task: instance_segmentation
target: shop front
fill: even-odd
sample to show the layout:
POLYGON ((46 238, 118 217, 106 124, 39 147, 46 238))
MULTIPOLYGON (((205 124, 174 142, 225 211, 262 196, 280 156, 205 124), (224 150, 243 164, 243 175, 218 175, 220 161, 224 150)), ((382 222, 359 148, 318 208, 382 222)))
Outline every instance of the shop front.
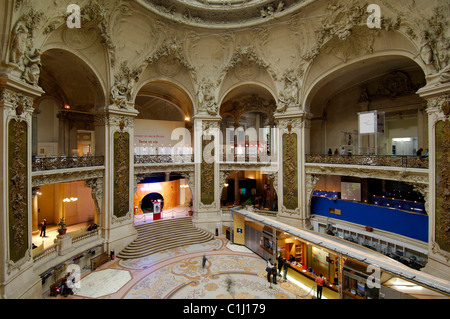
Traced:
POLYGON ((314 282, 316 277, 322 274, 325 279, 325 283, 324 287, 330 290, 329 295, 338 298, 339 266, 337 255, 331 253, 316 246, 306 242, 284 232, 277 242, 277 248, 279 255, 290 263, 290 269, 295 270, 288 272, 290 276, 301 282, 309 282, 310 286, 314 282))
POLYGON ((321 274, 325 277, 326 282, 325 287, 330 290, 329 295, 338 298, 338 275, 339 271, 337 255, 305 242, 287 233, 272 228, 257 222, 245 220, 245 246, 267 261, 270 257, 276 264, 278 257, 285 258, 289 263, 288 275, 296 280, 312 287, 316 277, 321 274))
POLYGON ((408 267, 400 263, 393 263, 390 258, 359 245, 343 240, 336 243, 333 237, 318 232, 296 228, 246 210, 233 210, 233 221, 234 225, 233 242, 245 246, 266 260, 271 258, 273 263, 277 263, 277 257, 286 258, 289 262, 287 279, 305 289, 310 289, 309 294, 313 293, 316 277, 322 274, 325 279, 323 294, 327 299, 422 299, 430 297, 448 299, 449 295, 439 286, 427 284, 428 275, 408 267))

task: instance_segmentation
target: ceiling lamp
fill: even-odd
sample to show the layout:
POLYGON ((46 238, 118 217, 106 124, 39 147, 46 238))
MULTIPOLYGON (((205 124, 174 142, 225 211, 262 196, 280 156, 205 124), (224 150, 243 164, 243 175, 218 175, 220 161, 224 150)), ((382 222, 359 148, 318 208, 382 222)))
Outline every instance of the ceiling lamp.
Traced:
MULTIPOLYGON (((66 203, 74 202, 78 201, 78 198, 73 196, 69 196, 71 197, 67 197, 63 199, 63 202, 66 203)), ((70 195, 72 195, 72 186, 70 182, 70 195)))

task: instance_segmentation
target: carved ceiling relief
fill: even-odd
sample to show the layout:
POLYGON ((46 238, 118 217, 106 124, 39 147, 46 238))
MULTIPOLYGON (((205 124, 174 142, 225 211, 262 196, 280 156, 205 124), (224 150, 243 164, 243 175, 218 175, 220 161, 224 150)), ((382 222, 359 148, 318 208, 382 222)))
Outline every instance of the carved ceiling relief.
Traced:
POLYGON ((368 102, 373 101, 379 99, 387 99, 385 98, 393 99, 402 96, 415 94, 419 89, 425 85, 425 83, 419 83, 415 84, 412 80, 408 73, 400 71, 395 71, 388 74, 379 80, 377 89, 373 92, 369 91, 366 86, 361 86, 361 94, 358 102, 368 102))
POLYGON ((243 114, 256 111, 263 113, 268 117, 269 123, 273 123, 274 119, 273 115, 276 109, 275 101, 272 99, 269 100, 261 97, 255 94, 253 94, 250 96, 242 99, 238 101, 234 101, 230 103, 221 106, 221 114, 228 114, 232 115, 235 120, 236 124, 243 114))
POLYGON ((232 54, 232 50, 235 39, 234 33, 217 35, 212 33, 204 34, 198 33, 193 31, 189 31, 182 35, 184 40, 183 49, 190 64, 195 66, 194 78, 198 81, 200 78, 205 77, 209 78, 214 82, 219 83, 223 76, 221 72, 224 66, 229 60, 232 54))
POLYGON ((245 24, 256 21, 263 22, 282 17, 287 9, 291 9, 295 6, 301 6, 304 1, 292 0, 267 1, 263 0, 218 1, 198 0, 193 1, 177 0, 140 0, 139 2, 169 19, 176 22, 191 25, 200 25, 206 27, 214 25, 226 26, 233 25, 245 24))
MULTIPOLYGON (((228 63, 222 69, 220 78, 222 79, 234 68, 250 67, 254 68, 256 66, 264 69, 270 73, 274 78, 276 78, 275 74, 272 70, 270 65, 266 62, 256 53, 256 49, 254 47, 247 44, 243 44, 236 47, 232 56, 228 63)), ((246 43, 250 43, 248 42, 244 41, 246 43)))
MULTIPOLYGON (((344 63, 350 59, 363 54, 369 54, 373 53, 373 49, 376 39, 380 32, 398 30, 402 27, 405 34, 412 33, 411 28, 403 19, 405 15, 396 10, 388 3, 383 4, 391 9, 382 8, 382 14, 379 28, 370 28, 366 26, 370 13, 367 12, 367 4, 357 0, 349 1, 340 1, 335 0, 329 1, 325 12, 325 17, 320 21, 319 25, 314 31, 316 40, 315 44, 302 54, 302 59, 307 62, 311 62, 322 52, 333 55, 344 63)), ((306 34, 300 34, 303 41, 306 41, 306 34)), ((411 13, 410 17, 420 15, 411 13)))

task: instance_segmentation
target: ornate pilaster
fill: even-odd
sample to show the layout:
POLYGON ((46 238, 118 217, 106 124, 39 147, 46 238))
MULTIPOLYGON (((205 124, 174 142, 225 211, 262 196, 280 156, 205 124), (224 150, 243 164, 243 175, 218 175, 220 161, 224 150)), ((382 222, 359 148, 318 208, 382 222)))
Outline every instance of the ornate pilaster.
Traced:
POLYGON ((305 113, 298 111, 296 112, 288 112, 281 114, 276 114, 275 118, 277 122, 278 138, 278 145, 280 145, 281 152, 279 158, 279 168, 277 181, 277 185, 279 218, 286 219, 289 223, 298 225, 300 227, 306 227, 307 223, 306 208, 306 197, 304 185, 305 174, 303 173, 305 145, 304 140, 304 130, 307 122, 305 113))
POLYGON ((198 227, 206 229, 212 233, 216 227, 216 222, 219 222, 220 201, 219 180, 219 170, 220 142, 221 144, 220 131, 220 117, 200 116, 194 117, 194 146, 195 168, 195 179, 196 191, 194 195, 195 221, 198 227))
MULTIPOLYGON (((1 246, 0 260, 5 267, 0 273, 0 290, 3 295, 9 290, 9 296, 18 296, 29 288, 18 289, 15 280, 19 272, 27 271, 27 267, 32 261, 31 237, 33 229, 32 220, 32 203, 31 170, 32 144, 32 120, 34 99, 38 97, 42 92, 39 88, 28 85, 16 77, 4 74, 0 76, 0 146, 1 152, 0 165, 3 169, 0 173, 0 202, 2 214, 0 220, 0 228, 1 232, 0 239, 1 246)), ((32 282, 30 286, 36 284, 32 282)))
POLYGON ((93 187, 93 196, 98 212, 99 223, 103 232, 105 239, 106 249, 120 251, 133 240, 136 233, 134 229, 134 222, 133 205, 135 180, 134 177, 134 152, 133 148, 134 140, 134 119, 136 112, 128 109, 118 110, 112 105, 106 112, 97 114, 95 118, 96 130, 96 135, 104 136, 105 176, 100 186, 98 178, 95 183, 97 187, 93 187), (101 187, 104 191, 103 195, 98 195, 101 187))
POLYGON ((450 196, 448 191, 450 184, 449 162, 450 152, 450 83, 445 84, 429 86, 419 90, 418 94, 427 100, 427 108, 429 128, 429 188, 427 204, 427 210, 429 217, 429 261, 424 270, 434 274, 439 273, 445 278, 450 279, 449 271, 450 251, 450 235, 448 231, 450 224, 450 196))

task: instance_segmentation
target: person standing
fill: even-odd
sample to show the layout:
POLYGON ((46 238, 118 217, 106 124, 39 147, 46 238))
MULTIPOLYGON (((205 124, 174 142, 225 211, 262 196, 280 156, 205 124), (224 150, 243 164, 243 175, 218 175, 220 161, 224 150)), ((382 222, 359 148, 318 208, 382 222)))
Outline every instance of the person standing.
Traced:
POLYGON ((319 299, 323 298, 322 297, 323 286, 325 281, 322 274, 321 274, 317 277, 316 278, 315 282, 317 285, 317 298, 319 299))
POLYGON ((281 254, 280 252, 277 258, 278 264, 278 274, 281 278, 281 273, 283 265, 283 256, 282 258, 281 254))
POLYGON ((46 228, 47 224, 46 219, 43 219, 42 223, 41 221, 41 230, 40 237, 46 237, 46 228))
POLYGON ((421 156, 423 151, 423 148, 420 148, 416 153, 417 156, 421 156))
POLYGON ((273 265, 272 270, 272 281, 276 286, 277 282, 277 269, 276 265, 273 265))
POLYGON ((270 280, 272 272, 273 266, 271 262, 271 258, 270 257, 267 261, 266 271, 267 273, 267 279, 270 284, 271 282, 271 280, 270 280))
POLYGON ((287 282, 287 274, 289 266, 289 262, 284 258, 283 261, 283 281, 286 282, 287 282))

